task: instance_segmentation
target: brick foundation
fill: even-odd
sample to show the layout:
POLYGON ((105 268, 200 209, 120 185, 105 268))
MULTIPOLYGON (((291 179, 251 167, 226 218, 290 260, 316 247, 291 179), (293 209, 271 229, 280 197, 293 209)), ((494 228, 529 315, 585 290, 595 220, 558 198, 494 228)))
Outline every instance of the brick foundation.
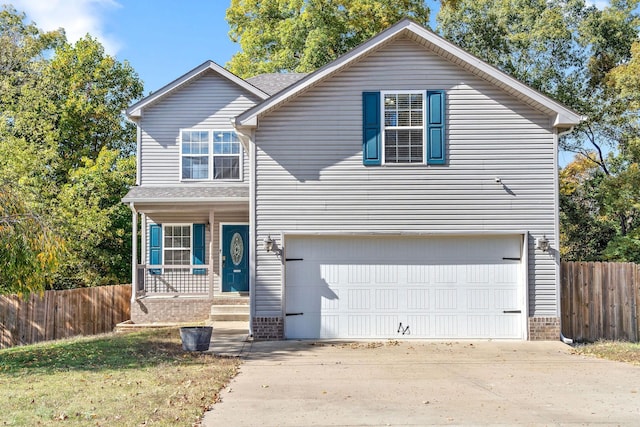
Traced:
POLYGON ((253 317, 252 325, 253 339, 256 340, 279 340, 284 338, 284 319, 280 317, 253 317))
POLYGON ((529 317, 529 340, 533 341, 550 340, 559 340, 561 331, 560 326, 560 318, 556 317, 529 317))
POLYGON ((131 319, 133 323, 171 323, 198 322, 206 320, 210 317, 212 299, 208 298, 184 297, 160 297, 144 298, 137 299, 132 305, 131 310, 131 319))

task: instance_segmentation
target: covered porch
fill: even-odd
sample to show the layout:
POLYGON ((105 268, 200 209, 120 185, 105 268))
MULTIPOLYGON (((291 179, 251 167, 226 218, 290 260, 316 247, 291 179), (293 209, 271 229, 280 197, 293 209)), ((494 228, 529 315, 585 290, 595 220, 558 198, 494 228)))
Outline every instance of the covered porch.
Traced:
POLYGON ((245 184, 221 187, 184 185, 179 187, 133 187, 123 201, 129 204, 133 214, 132 229, 137 237, 133 239, 132 258, 132 280, 131 319, 133 323, 164 323, 201 321, 212 319, 216 311, 214 306, 220 308, 228 303, 247 305, 248 312, 249 206, 248 188, 245 184))

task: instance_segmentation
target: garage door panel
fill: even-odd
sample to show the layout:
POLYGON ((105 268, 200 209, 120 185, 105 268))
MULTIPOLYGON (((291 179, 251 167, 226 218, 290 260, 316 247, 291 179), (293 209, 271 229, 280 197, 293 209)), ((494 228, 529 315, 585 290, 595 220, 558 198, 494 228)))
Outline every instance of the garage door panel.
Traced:
POLYGON ((358 338, 365 337, 373 336, 371 329, 371 316, 367 314, 361 315, 350 315, 347 317, 348 329, 348 333, 350 337, 358 338))
POLYGON ((286 240, 287 257, 304 259, 300 262, 286 262, 285 304, 288 312, 305 312, 304 316, 285 318, 285 335, 289 338, 497 338, 523 338, 523 316, 516 314, 504 314, 504 310, 518 310, 524 307, 521 264, 518 260, 502 258, 520 258, 521 236, 503 236, 483 238, 348 238, 315 236, 290 238, 286 240))
POLYGON ((492 304, 490 303, 493 292, 490 289, 486 288, 484 289, 471 289, 466 291, 466 296, 465 300, 467 308, 472 311, 486 311, 490 309, 492 304))
POLYGON ((407 309, 412 310, 424 310, 429 309, 431 300, 432 300, 431 293, 429 289, 414 288, 412 289, 407 289, 406 296, 406 305, 407 309))
POLYGON ((434 315, 433 317, 434 331, 433 329, 434 337, 439 338, 444 338, 459 337, 458 328, 459 317, 453 313, 449 315, 434 315))
POLYGON ((398 310, 398 299, 399 289, 376 289, 374 292, 374 307, 377 311, 392 310, 398 310))
POLYGON ((466 318, 466 329, 470 338, 474 338, 485 337, 489 336, 493 334, 492 326, 493 318, 492 316, 482 315, 468 315, 466 318))
POLYGON ((349 311, 365 311, 369 312, 372 307, 371 302, 371 289, 362 289, 352 288, 347 290, 347 307, 349 311))
POLYGON ((440 288, 434 290, 434 300, 435 304, 434 309, 436 311, 449 311, 456 310, 458 306, 459 298, 458 294, 459 290, 455 288, 440 288))
POLYGON ((493 289, 494 301, 494 308, 501 310, 511 310, 518 309, 519 306, 518 301, 518 292, 514 289, 509 288, 505 289, 493 289))
POLYGON ((402 325, 404 329, 400 331, 403 337, 409 338, 414 337, 429 337, 433 335, 431 328, 431 323, 432 323, 430 315, 406 315, 406 322, 402 325))

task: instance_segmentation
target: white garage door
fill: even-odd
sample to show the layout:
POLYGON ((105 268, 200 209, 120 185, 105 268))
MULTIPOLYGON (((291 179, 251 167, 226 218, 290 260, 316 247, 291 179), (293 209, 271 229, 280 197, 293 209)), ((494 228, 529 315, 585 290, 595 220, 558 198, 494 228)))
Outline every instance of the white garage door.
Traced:
POLYGON ((449 238, 377 237, 342 237, 296 236, 286 238, 285 318, 285 337, 290 338, 497 338, 523 339, 524 290, 521 255, 522 236, 459 237, 449 238))

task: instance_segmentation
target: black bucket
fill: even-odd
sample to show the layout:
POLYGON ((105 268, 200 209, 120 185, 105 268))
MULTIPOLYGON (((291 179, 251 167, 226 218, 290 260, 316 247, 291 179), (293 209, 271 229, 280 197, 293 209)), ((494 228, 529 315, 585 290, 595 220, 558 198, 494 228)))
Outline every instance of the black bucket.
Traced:
POLYGON ((180 327, 180 334, 182 342, 182 348, 186 351, 208 351, 211 339, 213 327, 209 326, 194 326, 190 327, 180 327))

